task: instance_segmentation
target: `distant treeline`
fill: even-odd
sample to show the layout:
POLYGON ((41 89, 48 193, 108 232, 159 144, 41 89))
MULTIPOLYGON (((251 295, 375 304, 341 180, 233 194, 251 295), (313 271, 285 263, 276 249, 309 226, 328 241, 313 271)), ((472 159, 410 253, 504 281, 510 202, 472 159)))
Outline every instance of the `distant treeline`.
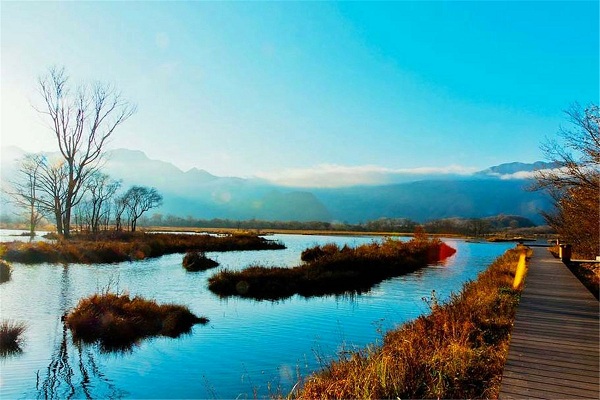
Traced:
POLYGON ((140 226, 155 226, 201 228, 221 228, 251 230, 255 229, 264 230, 274 229, 281 230, 309 230, 332 231, 381 232, 395 232, 410 233, 414 231, 417 226, 423 226, 428 233, 438 233, 457 234, 473 236, 481 236, 511 230, 537 227, 532 221, 525 217, 510 215, 501 215, 483 218, 450 218, 433 220, 422 223, 404 218, 382 218, 361 223, 355 224, 344 222, 303 221, 270 221, 253 219, 249 220, 213 219, 198 219, 191 217, 184 218, 172 215, 155 214, 146 218, 142 217, 139 222, 140 226))
MULTIPOLYGON (((255 219, 245 220, 221 219, 200 219, 189 216, 184 218, 179 216, 156 213, 150 216, 142 216, 137 223, 139 227, 171 227, 194 228, 219 228, 249 230, 287 230, 340 232, 344 231, 363 232, 388 232, 411 233, 420 225, 429 233, 440 234, 455 234, 473 236, 483 236, 508 231, 526 234, 535 233, 551 233, 547 226, 538 226, 529 219, 524 217, 512 215, 500 215, 482 218, 449 218, 432 220, 421 223, 407 218, 382 218, 354 224, 345 222, 303 221, 272 221, 255 219)), ((6 227, 17 227, 23 223, 21 219, 4 214, 0 218, 0 222, 6 227)))

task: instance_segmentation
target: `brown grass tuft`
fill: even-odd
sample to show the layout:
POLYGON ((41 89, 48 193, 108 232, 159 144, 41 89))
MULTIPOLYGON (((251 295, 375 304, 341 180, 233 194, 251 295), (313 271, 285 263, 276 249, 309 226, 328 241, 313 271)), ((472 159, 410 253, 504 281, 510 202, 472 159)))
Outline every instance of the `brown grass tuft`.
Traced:
POLYGON ((89 342, 99 341, 103 348, 107 350, 126 349, 132 346, 142 338, 159 335, 175 337, 190 331, 192 326, 198 323, 205 324, 209 321, 204 317, 198 317, 191 313, 187 307, 172 304, 160 305, 155 302, 138 297, 131 298, 126 294, 103 293, 92 295, 79 301, 78 305, 65 317, 65 321, 73 333, 74 338, 89 342))
POLYGON ((3 260, 0 260, 0 283, 3 283, 9 281, 11 277, 12 273, 12 269, 10 265, 10 264, 3 260))
POLYGON ((27 327, 26 323, 10 320, 3 320, 0 324, 0 356, 5 356, 11 354, 20 352, 23 341, 23 333, 26 331, 27 327))
POLYGON ((187 252, 182 261, 183 267, 188 271, 192 272, 203 271, 211 268, 218 267, 219 263, 207 257, 204 252, 198 251, 193 251, 191 252, 187 252))

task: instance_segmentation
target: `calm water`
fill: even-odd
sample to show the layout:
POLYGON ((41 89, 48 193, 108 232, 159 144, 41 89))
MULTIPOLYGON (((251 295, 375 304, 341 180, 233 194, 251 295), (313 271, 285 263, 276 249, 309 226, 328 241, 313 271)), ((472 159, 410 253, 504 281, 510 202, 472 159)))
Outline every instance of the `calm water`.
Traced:
MULTIPOLYGON (((0 358, 0 398, 242 398, 265 397, 279 389, 287 394, 299 378, 319 368, 320 363, 337 356, 339 352, 379 341, 383 332, 429 311, 422 298, 434 291, 441 300, 458 290, 466 280, 472 279, 512 244, 468 243, 458 240, 446 240, 459 251, 443 265, 429 267, 408 275, 383 282, 367 294, 353 297, 293 298, 279 302, 260 302, 235 298, 221 300, 207 290, 207 280, 216 270, 190 274, 181 267, 182 253, 144 261, 101 265, 13 265, 12 280, 0 285, 0 318, 23 321, 28 324, 22 353, 0 358), (95 345, 75 345, 60 319, 63 313, 76 305, 78 299, 108 287, 153 299, 161 303, 170 302, 186 305, 195 313, 210 318, 209 324, 195 326, 190 334, 176 339, 160 338, 144 340, 129 353, 102 353, 95 345)), ((377 240, 369 237, 345 237, 273 235, 288 246, 287 250, 207 253, 225 268, 240 269, 254 263, 277 266, 299 264, 301 250, 318 243, 333 242, 354 245, 377 240)))

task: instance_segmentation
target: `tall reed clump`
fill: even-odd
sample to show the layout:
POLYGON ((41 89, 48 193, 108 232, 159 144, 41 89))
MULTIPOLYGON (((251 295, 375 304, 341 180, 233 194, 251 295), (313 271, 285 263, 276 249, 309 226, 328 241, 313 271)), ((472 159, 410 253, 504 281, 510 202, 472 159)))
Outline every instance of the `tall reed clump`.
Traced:
POLYGON ((9 281, 11 277, 12 271, 10 264, 3 260, 0 260, 0 283, 3 283, 9 281))
POLYGON ((105 350, 127 349, 143 338, 157 335, 176 337, 191 330, 192 326, 199 323, 206 324, 209 320, 204 317, 197 317, 186 307, 173 304, 160 305, 153 301, 138 297, 130 298, 129 294, 120 294, 108 293, 95 294, 80 300, 76 307, 65 316, 66 323, 73 333, 74 338, 87 342, 94 342, 98 341, 105 350))
POLYGON ((292 268, 270 268, 258 266, 252 266, 241 271, 222 271, 209 279, 209 289, 222 297, 237 296, 258 299, 276 300, 289 297, 295 294, 307 297, 332 294, 361 293, 370 290, 372 286, 386 279, 408 273, 454 254, 455 250, 437 239, 425 239, 412 239, 406 242, 390 239, 363 245, 353 248, 346 246, 340 247, 335 244, 328 244, 307 249, 302 254, 303 265, 292 268))
POLYGON ((452 296, 446 304, 439 304, 434 296, 429 302, 432 314, 420 317, 386 334, 381 346, 374 346, 343 356, 341 360, 332 362, 321 371, 307 378, 297 394, 299 398, 311 399, 320 398, 371 398, 496 398, 509 344, 509 338, 520 293, 511 288, 519 252, 515 250, 509 250, 486 270, 480 274, 477 280, 466 284, 460 293, 452 296))
POLYGON ((26 323, 10 320, 3 320, 0 324, 0 355, 5 356, 9 354, 17 353, 21 351, 21 347, 23 340, 23 335, 27 328, 26 323))

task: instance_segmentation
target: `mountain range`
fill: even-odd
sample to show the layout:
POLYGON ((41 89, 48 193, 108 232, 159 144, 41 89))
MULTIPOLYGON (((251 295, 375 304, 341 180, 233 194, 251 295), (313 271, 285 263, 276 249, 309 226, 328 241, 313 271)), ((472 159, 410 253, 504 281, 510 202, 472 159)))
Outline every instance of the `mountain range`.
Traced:
MULTIPOLYGON (((539 224, 543 221, 538 211, 550 209, 549 199, 543 193, 527 191, 533 171, 554 166, 540 161, 532 164, 516 163, 503 164, 470 174, 451 174, 431 173, 426 175, 407 172, 395 177, 400 183, 338 187, 290 187, 257 178, 219 177, 195 167, 185 172, 168 162, 149 159, 142 151, 119 149, 107 152, 103 171, 116 179, 121 179, 125 189, 134 184, 155 187, 164 197, 163 206, 150 212, 206 219, 219 218, 237 220, 255 219, 289 221, 341 221, 356 223, 385 217, 392 218, 408 218, 421 222, 433 219, 453 217, 484 217, 503 214, 524 216, 539 224)), ((25 153, 16 147, 2 148, 1 172, 3 185, 15 174, 15 160, 25 153)))

